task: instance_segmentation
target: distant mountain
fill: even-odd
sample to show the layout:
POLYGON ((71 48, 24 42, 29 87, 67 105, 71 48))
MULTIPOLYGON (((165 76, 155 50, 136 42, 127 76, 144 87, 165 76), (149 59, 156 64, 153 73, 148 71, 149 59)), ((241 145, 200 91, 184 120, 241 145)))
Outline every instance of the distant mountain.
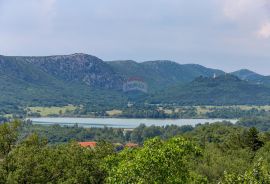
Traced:
POLYGON ((134 77, 139 77, 143 79, 149 86, 149 90, 153 92, 153 91, 160 90, 166 88, 170 86, 181 84, 185 84, 191 81, 200 76, 211 77, 215 75, 213 74, 220 75, 225 73, 221 70, 217 70, 204 67, 200 65, 190 64, 182 65, 172 61, 162 60, 153 61, 149 61, 141 63, 138 63, 134 61, 127 60, 125 61, 115 61, 107 62, 114 70, 117 73, 122 74, 125 78, 134 77))
POLYGON ((120 103, 125 102, 125 97, 113 90, 107 90, 111 88, 117 89, 122 88, 121 77, 115 74, 110 67, 110 66, 101 60, 88 55, 74 54, 76 55, 39 57, 20 57, 0 56, 0 113, 9 113, 17 109, 22 109, 27 106, 60 106, 70 104, 89 104, 96 107, 103 106, 110 106, 114 103, 107 103, 114 99, 120 103))
POLYGON ((10 57, 0 56, 0 102, 1 106, 6 105, 16 104, 20 106, 22 101, 35 101, 44 100, 44 103, 48 102, 48 99, 52 99, 57 100, 54 96, 58 96, 57 92, 59 88, 63 92, 63 84, 55 78, 44 72, 40 69, 29 63, 23 60, 19 60, 18 58, 14 57, 10 57))
POLYGON ((163 92, 155 95, 153 99, 152 103, 174 103, 182 105, 210 105, 208 104, 217 105, 226 105, 249 104, 270 104, 270 88, 266 87, 262 85, 252 84, 246 81, 244 81, 233 75, 226 74, 228 75, 222 75, 215 78, 201 77, 197 78, 193 81, 187 85, 177 86, 173 88, 170 88, 163 92))
POLYGON ((36 66, 45 72, 59 79, 70 82, 78 82, 92 87, 109 89, 112 88, 121 88, 123 80, 120 75, 116 74, 107 63, 98 58, 94 56, 78 53, 80 54, 64 55, 57 56, 37 57, 20 57, 17 59, 25 61, 32 64, 36 66))
POLYGON ((262 84, 265 85, 270 86, 270 76, 267 76, 261 75, 252 71, 245 69, 241 69, 243 70, 239 70, 231 73, 231 74, 236 76, 243 80, 258 84, 262 84))
POLYGON ((73 54, 71 55, 62 55, 38 57, 0 56, 0 114, 8 114, 18 110, 21 110, 28 106, 60 106, 69 104, 82 105, 87 106, 90 112, 99 109, 109 109, 126 107, 128 101, 139 103, 176 103, 181 105, 202 104, 270 104, 269 96, 270 92, 267 86, 270 82, 269 77, 260 75, 250 71, 242 70, 232 73, 234 75, 225 75, 224 71, 207 68, 203 66, 194 64, 179 64, 175 62, 166 60, 148 61, 140 63, 131 60, 115 61, 106 62, 94 56, 83 54, 73 54), (148 84, 148 93, 143 93, 123 92, 123 84, 130 79, 138 79, 148 84))

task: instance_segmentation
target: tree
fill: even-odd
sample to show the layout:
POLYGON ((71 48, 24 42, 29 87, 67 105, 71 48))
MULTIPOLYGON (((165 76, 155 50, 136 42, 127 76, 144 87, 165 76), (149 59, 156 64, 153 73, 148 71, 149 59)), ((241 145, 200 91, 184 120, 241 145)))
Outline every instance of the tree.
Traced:
POLYGON ((163 141, 158 138, 156 138, 146 141, 142 148, 134 149, 127 149, 120 153, 114 156, 109 157, 106 163, 106 167, 108 171, 108 176, 106 179, 106 183, 150 183, 148 184, 157 183, 203 183, 207 181, 204 178, 196 174, 190 170, 188 162, 195 156, 199 156, 201 153, 200 149, 190 142, 183 138, 177 137, 178 138, 173 138, 167 141, 163 141))
POLYGON ((131 134, 131 140, 138 143, 142 143, 143 139, 142 134, 144 130, 146 127, 146 125, 142 124, 140 124, 140 126, 133 130, 131 134))
POLYGON ((255 164, 253 168, 250 169, 243 174, 238 175, 234 173, 232 174, 225 173, 225 175, 223 181, 222 180, 221 184, 265 184, 270 183, 270 172, 263 166, 261 161, 259 161, 259 162, 255 164))
POLYGON ((103 170, 102 172, 99 167, 100 161, 94 150, 80 147, 77 143, 62 144, 62 145, 51 147, 46 144, 46 140, 42 139, 35 134, 29 137, 9 153, 3 164, 7 175, 1 178, 0 181, 6 181, 3 183, 10 183, 14 184, 19 183, 77 183, 85 184, 92 183, 99 183, 104 180, 103 170))
POLYGON ((1 124, 0 127, 0 158, 2 158, 6 156, 11 150, 13 145, 16 143, 18 136, 18 129, 20 125, 20 122, 18 121, 13 121, 13 122, 1 124))
POLYGON ((264 142, 259 139, 259 133, 255 127, 252 127, 252 129, 251 127, 247 133, 246 138, 246 143, 249 148, 253 151, 255 152, 256 151, 261 148, 264 144, 264 142))

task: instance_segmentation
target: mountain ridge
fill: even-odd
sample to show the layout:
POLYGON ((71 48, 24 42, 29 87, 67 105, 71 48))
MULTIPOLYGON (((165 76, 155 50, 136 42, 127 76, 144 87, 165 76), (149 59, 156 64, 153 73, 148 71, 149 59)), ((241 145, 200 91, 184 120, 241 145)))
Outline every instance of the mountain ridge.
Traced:
POLYGON ((247 69, 243 69, 230 73, 232 74, 240 78, 240 79, 248 81, 252 83, 258 84, 262 84, 268 86, 270 86, 270 76, 268 76, 262 75, 247 69))
POLYGON ((236 76, 229 74, 218 76, 215 78, 203 77, 199 77, 190 83, 184 86, 177 86, 172 89, 166 91, 162 93, 156 95, 154 99, 155 103, 163 103, 165 102, 176 103, 180 105, 210 105, 208 104, 217 105, 241 105, 245 104, 252 105, 259 105, 261 104, 266 105, 270 103, 270 88, 263 85, 259 85, 250 83, 246 81, 240 79, 236 76))
POLYGON ((193 81, 196 77, 203 76, 211 77, 215 74, 217 75, 226 74, 223 71, 204 67, 204 66, 192 64, 180 64, 176 62, 167 60, 158 60, 152 61, 138 62, 131 60, 119 60, 117 61, 107 61, 108 64, 118 73, 124 74, 125 78, 135 77, 134 76, 142 78, 149 84, 150 88, 155 90, 160 90, 167 87, 171 85, 179 84, 183 84, 193 81), (163 87, 157 87, 161 85, 163 87))
POLYGON ((270 103, 269 98, 270 94, 268 86, 268 77, 259 75, 251 71, 245 71, 235 72, 228 74, 221 70, 213 69, 196 64, 180 64, 176 62, 167 60, 148 61, 140 63, 132 60, 104 61, 95 56, 81 53, 76 53, 69 55, 37 56, 0 56, 0 113, 10 113, 13 109, 24 108, 28 106, 60 106, 69 104, 82 105, 87 106, 89 111, 96 109, 123 108, 129 101, 141 103, 157 102, 185 104, 234 104, 232 103, 241 104, 261 104, 270 103), (140 78, 148 85, 148 92, 144 94, 123 93, 123 86, 128 80, 136 77, 140 78), (219 81, 220 76, 227 76, 227 78, 219 81), (251 90, 251 93, 243 91, 244 89, 251 90), (204 98, 208 98, 211 100, 200 100, 204 98), (243 98, 237 97, 242 94, 243 98), (237 77, 233 79, 232 74, 237 77))

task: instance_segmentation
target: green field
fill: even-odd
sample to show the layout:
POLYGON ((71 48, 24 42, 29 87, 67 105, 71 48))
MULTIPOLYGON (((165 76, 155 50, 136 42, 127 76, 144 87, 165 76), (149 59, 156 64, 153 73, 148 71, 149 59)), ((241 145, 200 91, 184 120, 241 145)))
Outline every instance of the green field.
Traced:
MULTIPOLYGON (((233 106, 170 106, 164 107, 160 106, 156 107, 156 110, 162 112, 166 114, 171 115, 174 113, 184 113, 189 112, 193 110, 197 115, 193 115, 193 116, 188 118, 194 118, 207 117, 207 114, 210 113, 218 111, 225 111, 229 109, 232 111, 230 112, 239 111, 248 111, 257 110, 261 112, 261 111, 270 112, 270 106, 268 105, 263 106, 245 105, 237 105, 233 106)), ((63 115, 68 116, 76 115, 77 116, 81 116, 75 112, 74 111, 79 108, 83 109, 82 105, 81 107, 72 105, 66 105, 68 106, 56 107, 38 107, 40 106, 34 107, 29 107, 25 109, 27 112, 27 116, 39 116, 43 117, 54 116, 59 116, 63 115)), ((130 109, 128 108, 124 110, 116 109, 105 111, 107 116, 111 117, 115 117, 123 115, 125 111, 130 109)), ((90 114, 92 118, 94 112, 96 111, 94 111, 89 114, 84 114, 84 116, 90 116, 90 114)), ((145 109, 145 112, 150 111, 147 109, 145 109)), ((131 111, 131 113, 137 113, 132 111, 131 111)), ((7 115, 5 116, 11 116, 9 115, 11 114, 7 115)), ((97 113, 99 112, 98 110, 97 113)))
POLYGON ((29 107, 26 109, 27 111, 28 116, 29 114, 38 113, 43 117, 50 116, 50 115, 54 115, 69 114, 69 113, 74 111, 77 107, 73 105, 66 105, 68 106, 56 107, 29 107))
POLYGON ((231 108, 243 110, 249 110, 254 109, 261 110, 270 111, 270 106, 268 105, 263 106, 249 105, 236 105, 232 106, 193 106, 196 108, 197 112, 201 114, 205 114, 205 113, 213 111, 213 109, 218 109, 231 108))

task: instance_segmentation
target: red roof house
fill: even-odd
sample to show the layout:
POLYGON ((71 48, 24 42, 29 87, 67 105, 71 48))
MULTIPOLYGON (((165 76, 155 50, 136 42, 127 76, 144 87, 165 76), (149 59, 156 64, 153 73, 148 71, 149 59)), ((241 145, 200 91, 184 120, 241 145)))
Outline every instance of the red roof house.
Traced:
POLYGON ((96 142, 79 142, 79 145, 83 147, 88 147, 92 148, 96 147, 96 142))
POLYGON ((134 148, 140 146, 138 144, 132 143, 127 143, 125 146, 129 148, 134 148))

